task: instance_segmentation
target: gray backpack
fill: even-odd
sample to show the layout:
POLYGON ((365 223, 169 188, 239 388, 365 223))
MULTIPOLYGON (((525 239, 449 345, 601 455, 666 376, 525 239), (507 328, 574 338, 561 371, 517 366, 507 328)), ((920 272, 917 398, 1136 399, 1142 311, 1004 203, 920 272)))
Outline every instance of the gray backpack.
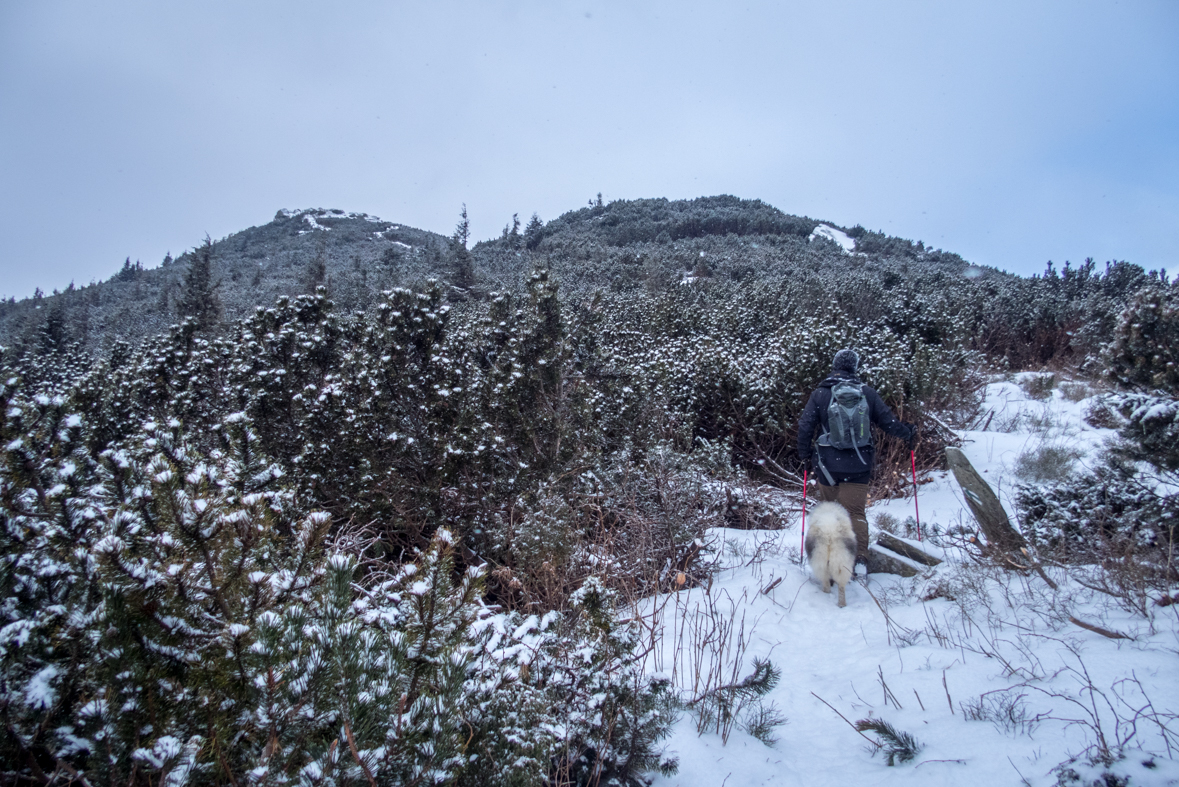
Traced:
MULTIPOLYGON (((831 400, 828 409, 828 432, 823 436, 827 445, 838 450, 854 450, 861 462, 866 462, 858 449, 871 445, 869 405, 861 384, 845 380, 837 383, 831 388, 831 400)), ((820 445, 824 440, 820 438, 820 445)))

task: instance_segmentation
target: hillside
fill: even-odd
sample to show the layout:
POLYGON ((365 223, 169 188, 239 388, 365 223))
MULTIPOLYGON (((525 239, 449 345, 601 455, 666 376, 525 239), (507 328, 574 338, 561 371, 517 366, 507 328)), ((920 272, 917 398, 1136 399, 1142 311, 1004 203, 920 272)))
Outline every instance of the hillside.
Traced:
MULTIPOLYGON (((248 316, 256 306, 273 303, 276 298, 313 292, 317 286, 328 286, 342 309, 363 308, 373 302, 379 291, 439 274, 448 244, 442 236, 355 213, 332 210, 279 210, 272 222, 238 232, 212 243, 212 274, 222 318, 228 322, 248 316)), ((193 256, 191 250, 152 269, 128 263, 110 279, 40 298, 31 298, 0 305, 0 343, 14 343, 38 334, 53 314, 64 322, 66 335, 92 349, 108 348, 115 339, 135 342, 164 331, 182 317, 179 307, 185 276, 193 256)))
POLYGON ((1126 262, 1069 266, 1027 279, 981 268, 922 244, 784 215, 761 203, 716 197, 598 204, 473 245, 336 211, 289 212, 148 272, 129 265, 110 282, 5 307, 14 340, 0 352, 0 656, 0 780, 15 784, 53 782, 220 787, 244 784, 589 787, 725 783, 843 783, 845 770, 865 780, 942 782, 959 771, 989 784, 1009 776, 994 754, 1006 750, 1032 783, 1075 786, 1068 769, 1133 769, 1134 785, 1169 771, 1179 738, 1174 686, 1159 666, 1173 656, 1179 595, 1173 558, 1179 503, 1179 287, 1126 262), (860 354, 858 374, 917 435, 912 445, 877 431, 869 491, 877 531, 911 536, 908 495, 919 485, 926 537, 945 561, 912 582, 875 575, 838 611, 796 563, 798 508, 807 473, 797 427, 803 407, 845 346, 860 354), (1028 548, 974 527, 944 469, 949 445, 961 445, 995 487, 1028 548), (902 768, 874 762, 824 702, 884 740, 888 721, 930 748, 906 766, 904 739, 887 746, 902 768))
MULTIPOLYGON (((620 201, 569 212, 554 220, 476 244, 471 251, 472 284, 480 291, 519 289, 535 267, 549 268, 568 292, 600 288, 621 292, 640 286, 666 288, 695 275, 727 281, 749 281, 795 276, 801 271, 853 269, 886 283, 896 277, 883 269, 900 264, 913 276, 936 270, 956 277, 969 267, 955 255, 927 250, 921 245, 852 227, 855 257, 830 240, 830 233, 844 231, 807 218, 787 215, 763 203, 731 197, 713 197, 687 201, 651 200, 620 201)), ((431 277, 454 283, 458 266, 455 249, 446 237, 358 214, 319 209, 279 211, 270 223, 241 231, 211 243, 212 279, 221 318, 228 322, 247 316, 255 306, 272 304, 277 297, 310 293, 322 285, 342 311, 369 308, 383 291, 398 286, 421 286, 431 277)), ((161 332, 182 317, 183 285, 194 252, 187 252, 152 269, 128 263, 110 279, 47 296, 0 304, 0 344, 30 342, 55 319, 66 337, 92 349, 108 348, 115 338, 133 342, 161 332)), ((979 275, 1000 276, 999 272, 973 268, 979 275)))

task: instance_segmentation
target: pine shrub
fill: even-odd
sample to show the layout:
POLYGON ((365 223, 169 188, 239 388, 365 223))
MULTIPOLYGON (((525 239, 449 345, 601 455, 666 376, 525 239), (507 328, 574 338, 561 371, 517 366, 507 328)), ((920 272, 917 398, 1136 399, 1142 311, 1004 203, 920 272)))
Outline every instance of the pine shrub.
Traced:
POLYGON ((1136 388, 1160 389, 1174 393, 1179 391, 1179 300, 1173 290, 1156 285, 1141 289, 1132 299, 1121 315, 1113 334, 1113 339, 1105 350, 1108 376, 1121 385, 1136 388))
POLYGON ((910 733, 898 730, 890 723, 881 719, 870 718, 858 720, 854 725, 856 730, 860 732, 873 732, 879 737, 878 750, 884 754, 888 766, 909 762, 913 760, 923 747, 910 733))

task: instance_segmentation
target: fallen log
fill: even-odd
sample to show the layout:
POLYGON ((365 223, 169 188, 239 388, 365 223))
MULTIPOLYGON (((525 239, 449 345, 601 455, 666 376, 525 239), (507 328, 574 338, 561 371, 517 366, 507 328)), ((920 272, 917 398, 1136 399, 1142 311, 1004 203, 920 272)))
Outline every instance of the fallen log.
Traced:
POLYGON ((895 553, 921 564, 932 567, 942 563, 940 559, 929 554, 917 546, 904 541, 886 532, 880 532, 877 537, 877 544, 895 553))
POLYGON ((869 573, 887 573, 907 577, 917 576, 920 572, 920 567, 908 561, 902 556, 892 552, 882 547, 878 544, 872 544, 869 548, 867 559, 867 568, 869 573))
POLYGON ((1006 513, 997 497, 987 483, 971 464, 960 449, 948 446, 945 450, 947 462, 963 492, 967 504, 986 538, 989 550, 1017 554, 1027 545, 1022 535, 1013 528, 1006 513))

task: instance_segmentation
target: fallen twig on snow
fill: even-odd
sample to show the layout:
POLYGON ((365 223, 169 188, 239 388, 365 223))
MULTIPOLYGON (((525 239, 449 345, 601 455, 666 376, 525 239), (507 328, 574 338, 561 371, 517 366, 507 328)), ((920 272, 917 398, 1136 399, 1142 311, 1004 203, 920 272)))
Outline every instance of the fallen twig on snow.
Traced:
POLYGON ((1109 630, 1080 620, 1070 615, 1067 619, 1072 623, 1078 626, 1111 639, 1133 639, 1132 637, 1118 632, 1109 630))
POLYGON ((881 744, 867 736, 860 730, 841 713, 829 703, 813 692, 809 693, 833 711, 876 749, 881 748, 881 744))

